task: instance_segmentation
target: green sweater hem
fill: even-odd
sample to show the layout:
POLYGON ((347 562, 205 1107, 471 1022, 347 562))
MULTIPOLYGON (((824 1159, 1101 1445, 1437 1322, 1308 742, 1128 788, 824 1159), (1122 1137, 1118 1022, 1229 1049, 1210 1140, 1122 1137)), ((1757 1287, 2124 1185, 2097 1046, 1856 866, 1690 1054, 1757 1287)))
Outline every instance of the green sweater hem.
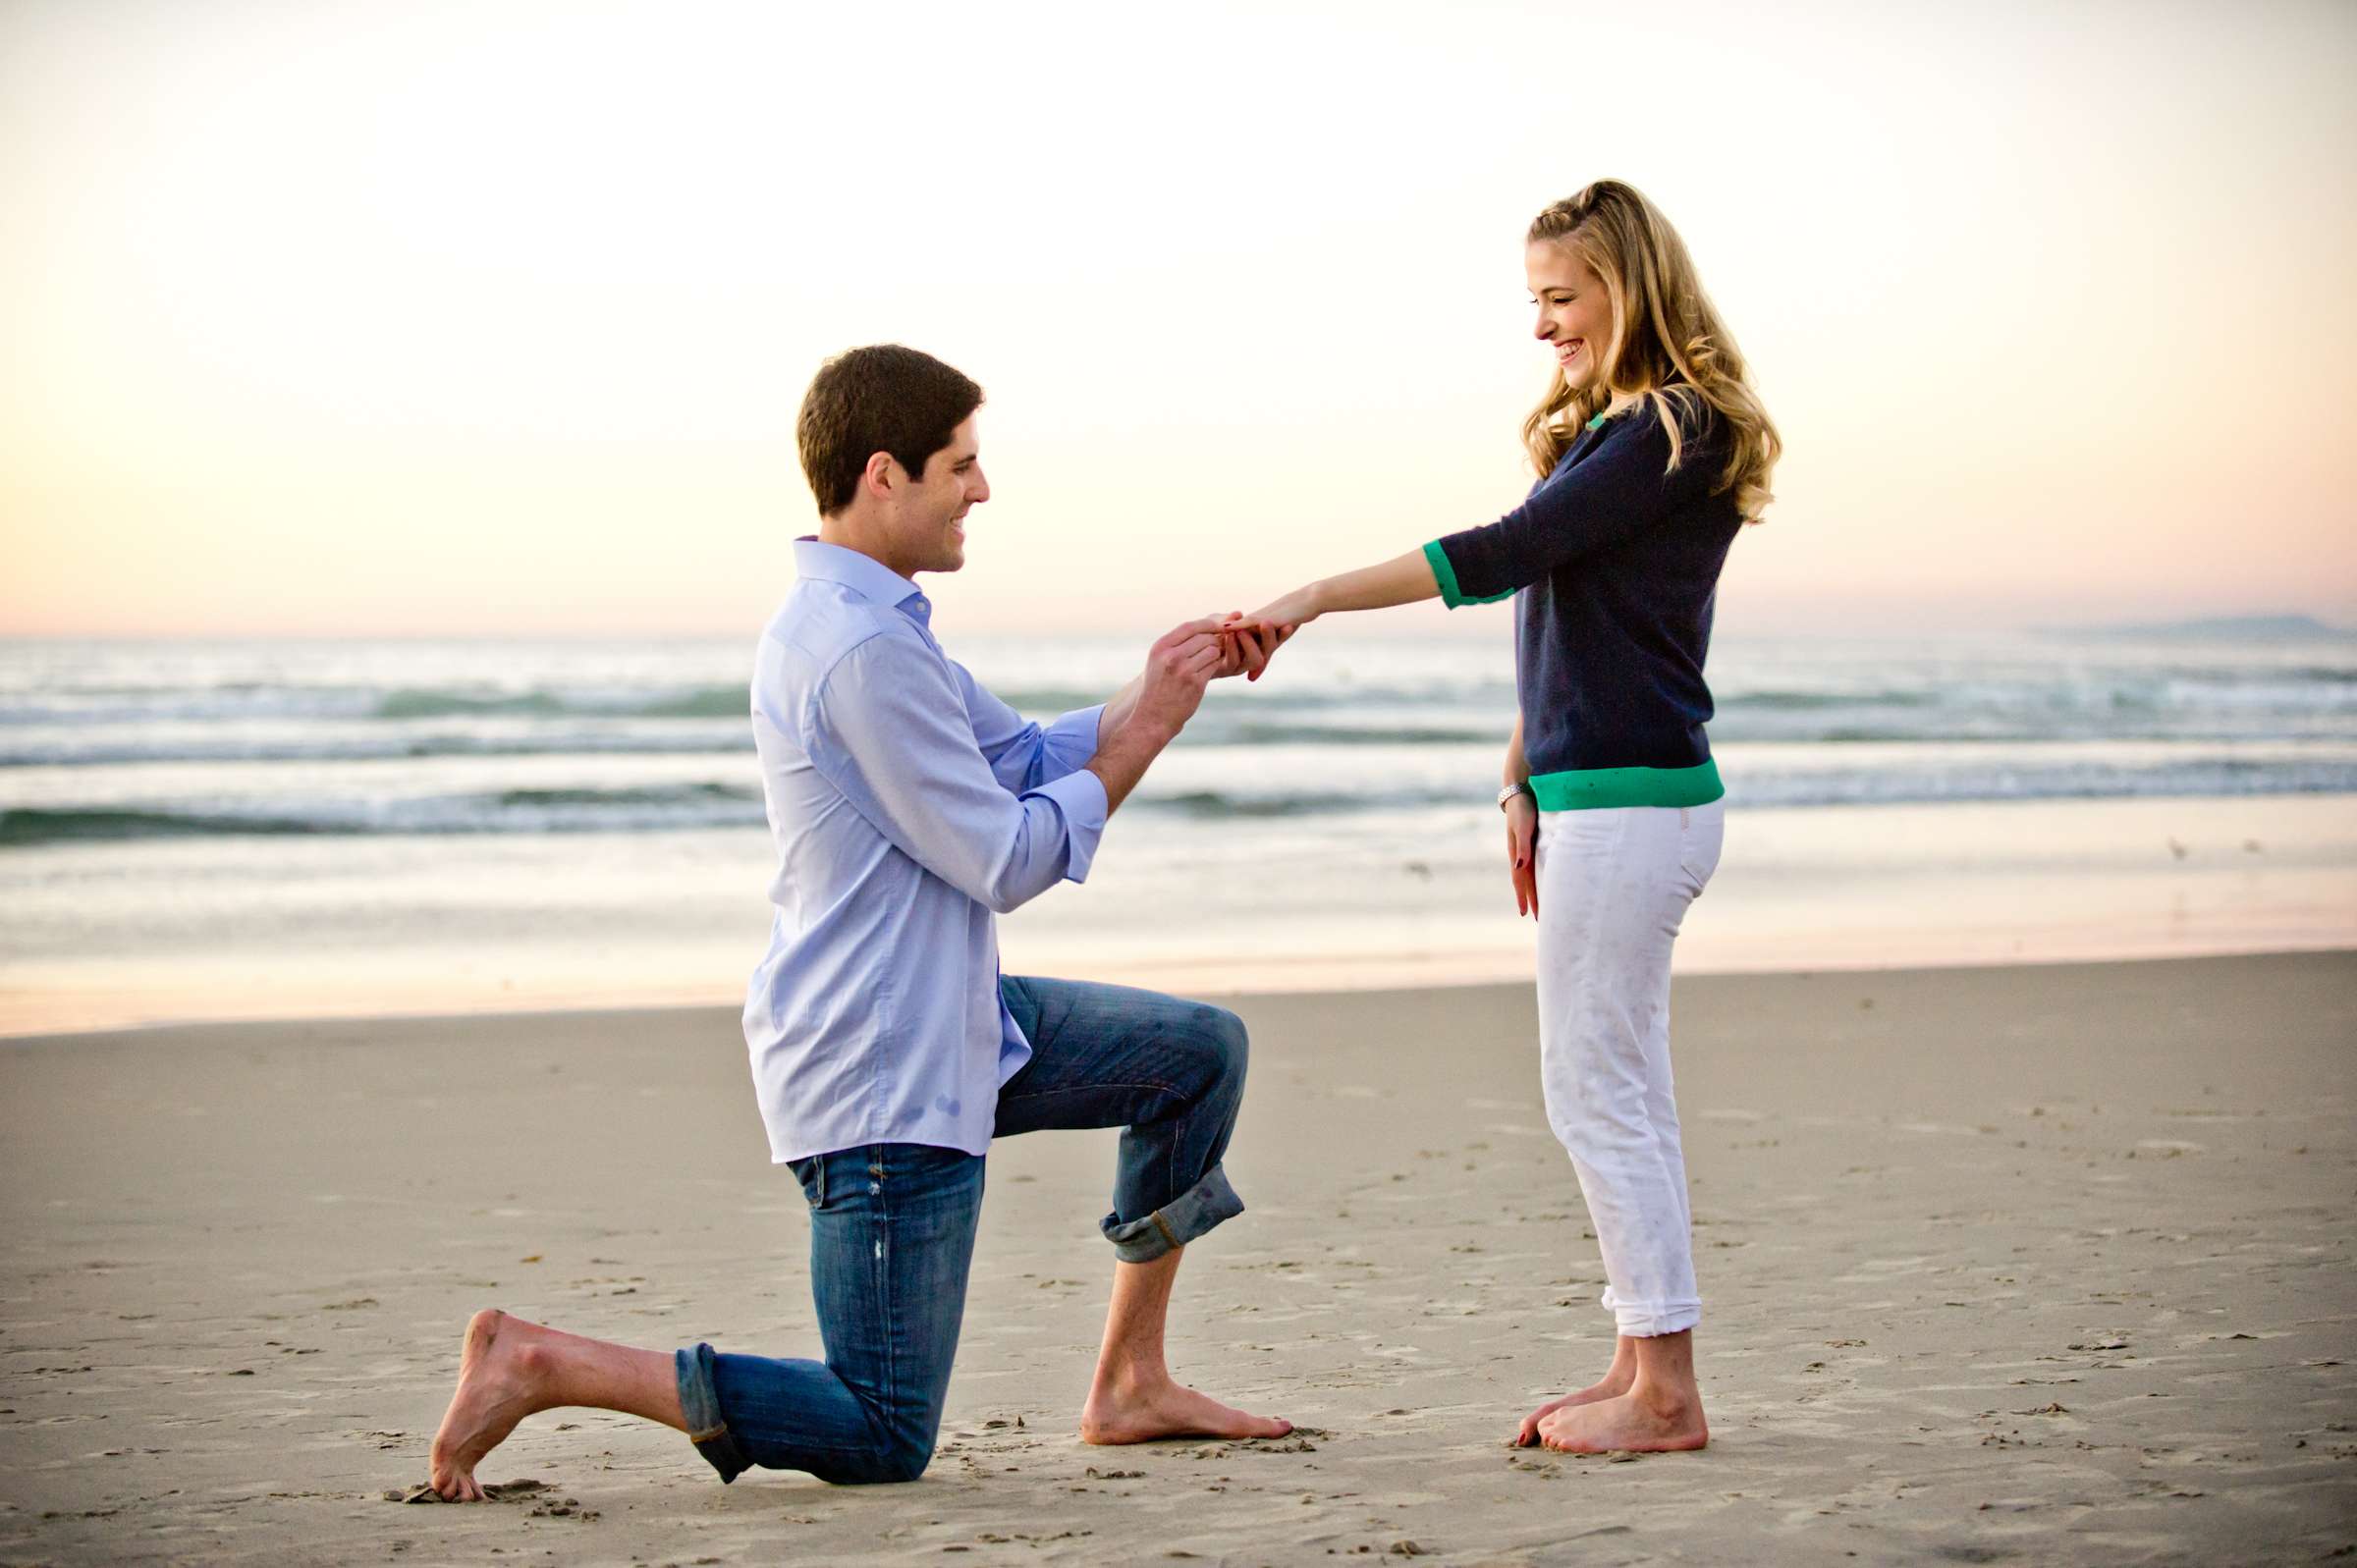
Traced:
POLYGON ((1540 811, 1620 808, 1636 806, 1688 808, 1719 801, 1726 792, 1714 759, 1693 767, 1681 769, 1630 768, 1576 770, 1534 775, 1528 781, 1540 811))

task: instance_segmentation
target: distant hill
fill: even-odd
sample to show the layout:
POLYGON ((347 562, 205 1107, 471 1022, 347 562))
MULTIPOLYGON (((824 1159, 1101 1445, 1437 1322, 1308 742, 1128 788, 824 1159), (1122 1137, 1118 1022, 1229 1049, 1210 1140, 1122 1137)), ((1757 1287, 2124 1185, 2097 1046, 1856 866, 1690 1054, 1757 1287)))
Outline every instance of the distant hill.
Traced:
POLYGON ((2214 618, 2139 624, 2056 626, 2035 628, 2043 634, 2084 637, 2200 641, 2292 641, 2345 639, 2354 633, 2304 615, 2269 615, 2214 618))

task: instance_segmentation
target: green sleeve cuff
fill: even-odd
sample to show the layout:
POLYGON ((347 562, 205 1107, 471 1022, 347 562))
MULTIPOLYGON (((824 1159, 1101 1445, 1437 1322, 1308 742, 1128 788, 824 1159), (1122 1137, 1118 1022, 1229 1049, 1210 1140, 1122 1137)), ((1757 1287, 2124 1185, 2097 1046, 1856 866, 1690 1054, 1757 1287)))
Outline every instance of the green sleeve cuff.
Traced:
POLYGON ((1487 596, 1468 596, 1462 592, 1453 567, 1441 542, 1436 540, 1423 545, 1423 552, 1433 571, 1443 599, 1448 608, 1496 603, 1512 598, 1516 590, 1510 589, 1501 593, 1487 596))
POLYGON ((1440 541, 1436 540, 1423 545, 1423 553, 1432 569, 1446 607, 1453 609, 1457 608, 1466 602, 1461 594, 1453 567, 1440 541))

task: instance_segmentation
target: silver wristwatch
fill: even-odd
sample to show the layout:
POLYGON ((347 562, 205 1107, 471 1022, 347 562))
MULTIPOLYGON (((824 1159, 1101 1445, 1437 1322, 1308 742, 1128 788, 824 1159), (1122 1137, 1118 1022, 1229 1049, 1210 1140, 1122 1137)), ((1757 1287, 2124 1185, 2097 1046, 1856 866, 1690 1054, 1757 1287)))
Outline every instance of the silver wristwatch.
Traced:
POLYGON ((1512 799, 1519 795, 1535 795, 1527 782, 1523 782, 1502 787, 1497 796, 1497 805, 1503 811, 1512 799))

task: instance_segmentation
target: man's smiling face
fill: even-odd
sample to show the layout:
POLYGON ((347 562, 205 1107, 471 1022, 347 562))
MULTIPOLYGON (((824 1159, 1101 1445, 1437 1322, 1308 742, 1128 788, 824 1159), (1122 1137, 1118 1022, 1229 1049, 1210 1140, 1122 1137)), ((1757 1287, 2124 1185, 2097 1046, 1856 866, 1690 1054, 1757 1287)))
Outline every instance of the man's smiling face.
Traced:
POLYGON ((974 505, 989 499, 990 489, 978 460, 977 414, 970 415, 954 430, 949 444, 928 458, 923 472, 906 489, 894 532, 907 570, 956 571, 964 565, 965 515, 974 505))

